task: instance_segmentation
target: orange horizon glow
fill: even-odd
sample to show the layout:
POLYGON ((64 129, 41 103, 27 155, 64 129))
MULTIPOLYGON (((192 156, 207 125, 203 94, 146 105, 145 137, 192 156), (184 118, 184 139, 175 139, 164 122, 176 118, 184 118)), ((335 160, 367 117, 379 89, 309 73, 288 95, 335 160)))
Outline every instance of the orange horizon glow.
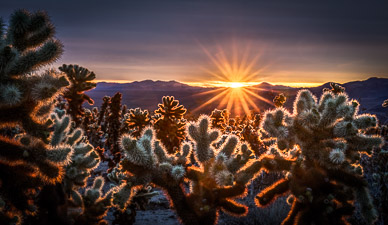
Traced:
MULTIPOLYGON (((304 83, 298 82, 269 82, 265 81, 263 82, 238 82, 243 85, 242 86, 242 87, 246 87, 258 85, 262 83, 268 83, 272 85, 281 85, 295 88, 312 87, 316 87, 324 84, 324 82, 315 82, 317 83, 309 82, 304 83)), ((191 86, 200 87, 210 88, 215 87, 231 87, 231 86, 233 82, 218 81, 198 82, 191 82, 177 81, 177 82, 189 85, 191 86)), ((135 81, 127 80, 93 80, 92 82, 98 83, 99 82, 114 83, 118 83, 122 84, 127 83, 131 83, 135 81)), ((167 82, 172 80, 160 80, 167 82)), ((158 80, 154 80, 152 81, 156 81, 158 80)))

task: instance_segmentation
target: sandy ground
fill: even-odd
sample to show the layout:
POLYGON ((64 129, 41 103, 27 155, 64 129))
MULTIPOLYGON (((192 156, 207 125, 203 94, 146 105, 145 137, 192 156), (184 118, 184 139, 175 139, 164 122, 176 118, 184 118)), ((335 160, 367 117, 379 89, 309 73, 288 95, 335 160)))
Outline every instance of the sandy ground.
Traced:
POLYGON ((148 210, 144 211, 137 211, 136 220, 135 225, 160 225, 158 224, 167 225, 178 225, 180 224, 177 219, 174 213, 170 210, 148 210))

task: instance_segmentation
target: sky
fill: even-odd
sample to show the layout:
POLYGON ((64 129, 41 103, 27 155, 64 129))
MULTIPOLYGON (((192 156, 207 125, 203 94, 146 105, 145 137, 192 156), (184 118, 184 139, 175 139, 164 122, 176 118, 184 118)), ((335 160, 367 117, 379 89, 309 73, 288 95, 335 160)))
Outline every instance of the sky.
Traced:
POLYGON ((220 63, 240 65, 242 60, 252 64, 251 71, 258 71, 249 81, 296 84, 301 83, 317 84, 332 81, 342 83, 355 80, 363 80, 369 77, 388 77, 388 1, 367 1, 349 0, 303 1, 217 0, 174 0, 108 1, 70 0, 64 1, 42 0, 9 0, 0 2, 0 15, 6 22, 14 9, 41 10, 47 11, 57 29, 56 38, 62 41, 65 47, 64 55, 52 66, 57 67, 63 64, 78 64, 95 72, 98 80, 110 81, 161 80, 174 80, 191 83, 204 83, 220 80, 212 74, 220 72, 213 59, 227 58, 220 63))

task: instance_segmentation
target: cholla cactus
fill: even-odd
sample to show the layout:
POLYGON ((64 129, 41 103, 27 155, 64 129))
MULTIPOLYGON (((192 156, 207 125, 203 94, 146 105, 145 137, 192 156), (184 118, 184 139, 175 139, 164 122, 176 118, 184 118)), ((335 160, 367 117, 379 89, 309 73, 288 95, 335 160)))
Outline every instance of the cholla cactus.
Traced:
POLYGON ((255 174, 253 170, 240 170, 251 158, 251 152, 245 144, 241 144, 236 136, 229 136, 219 148, 212 147, 219 141, 219 130, 209 130, 210 120, 208 116, 201 116, 198 123, 189 124, 188 132, 190 136, 190 140, 194 142, 194 152, 196 159, 201 166, 188 166, 188 157, 191 151, 192 143, 184 143, 177 155, 169 155, 161 145, 159 141, 154 139, 154 131, 150 128, 146 129, 141 137, 137 140, 128 135, 122 136, 120 144, 125 156, 121 163, 121 168, 127 175, 125 184, 114 196, 114 202, 122 208, 126 206, 133 195, 131 188, 140 185, 153 184, 163 188, 178 216, 183 224, 216 224, 219 209, 237 216, 245 215, 248 208, 232 200, 245 194, 247 184, 255 174), (188 192, 183 185, 184 178, 188 180, 191 188, 188 192))
POLYGON ((104 133, 101 130, 101 126, 98 125, 97 122, 99 115, 98 108, 94 107, 92 110, 86 109, 85 110, 84 118, 83 119, 82 126, 84 130, 87 137, 88 137, 89 141, 93 146, 97 146, 98 147, 103 146, 102 137, 104 133))
POLYGON ((103 98, 103 102, 101 106, 98 118, 97 125, 101 126, 101 131, 105 133, 106 131, 106 117, 108 117, 108 107, 110 103, 111 105, 111 98, 108 96, 104 96, 103 98))
POLYGON ((262 114, 258 113, 256 113, 255 115, 254 113, 252 125, 255 129, 259 129, 262 119, 262 114))
POLYGON ((273 100, 275 107, 280 108, 278 107, 283 107, 284 103, 285 103, 287 98, 285 97, 283 93, 280 93, 280 94, 276 96, 273 100))
POLYGON ((66 145, 74 149, 71 158, 71 162, 66 166, 66 170, 65 175, 63 181, 65 193, 69 196, 77 195, 77 190, 82 187, 86 187, 86 180, 90 175, 90 171, 97 167, 99 162, 99 158, 92 145, 88 143, 87 138, 83 135, 83 131, 79 128, 71 129, 71 120, 69 115, 64 115, 64 111, 58 110, 57 109, 57 113, 52 113, 51 118, 54 122, 54 134, 50 141, 53 146, 59 146, 66 145))
POLYGON ((330 83, 331 89, 325 88, 322 90, 325 92, 329 91, 333 93, 334 94, 339 94, 344 93, 345 90, 346 89, 338 84, 334 83, 330 83))
POLYGON ((28 214, 35 213, 37 209, 34 204, 34 196, 39 188, 47 184, 53 184, 59 182, 63 175, 63 167, 68 161, 71 150, 64 146, 54 147, 47 144, 51 135, 49 129, 50 123, 46 120, 52 109, 53 100, 63 88, 69 84, 65 77, 57 75, 50 70, 40 75, 33 74, 32 72, 58 59, 62 52, 62 44, 53 38, 55 31, 47 15, 42 12, 31 13, 24 10, 18 10, 12 14, 7 31, 0 21, 0 127, 13 127, 19 125, 26 133, 21 139, 15 140, 8 137, 0 136, 0 197, 5 206, 0 209, 0 215, 2 223, 18 223, 22 220, 18 217, 22 212, 28 214))
POLYGON ((152 191, 152 186, 144 186, 141 188, 135 188, 130 184, 127 183, 127 178, 126 174, 121 171, 116 167, 108 174, 108 178, 110 181, 112 186, 115 186, 115 189, 120 193, 115 194, 115 198, 114 202, 117 204, 118 202, 119 209, 115 211, 113 215, 115 218, 112 222, 112 224, 133 224, 136 219, 136 209, 139 208, 145 211, 145 207, 148 203, 151 197, 160 194, 156 191, 152 191), (126 205, 128 201, 127 200, 130 196, 130 204, 126 205), (120 199, 124 199, 124 201, 120 201, 120 199))
POLYGON ((221 130, 225 129, 226 120, 226 116, 225 114, 227 113, 226 110, 222 110, 214 109, 210 117, 212 122, 212 128, 214 128, 221 129, 221 130))
POLYGON ((106 118, 107 132, 107 139, 105 144, 110 151, 114 157, 114 161, 117 163, 119 162, 121 156, 118 141, 119 141, 121 124, 121 102, 122 94, 118 91, 110 100, 108 117, 106 118))
MULTIPOLYGON (((248 143, 250 147, 250 149, 252 149, 256 156, 260 156, 262 154, 266 151, 266 149, 264 145, 260 139, 260 135, 256 129, 249 123, 248 123, 244 125, 240 134, 240 139, 248 143)), ((251 123, 254 124, 254 123, 255 122, 251 123)))
POLYGON ((185 137, 185 121, 183 117, 186 112, 186 110, 183 105, 179 105, 179 101, 175 100, 173 96, 165 96, 162 98, 163 104, 158 104, 159 108, 155 112, 155 118, 157 118, 154 124, 155 129, 158 137, 166 148, 169 153, 175 153, 177 150, 180 144, 185 137))
POLYGON ((360 153, 370 154, 373 148, 381 145, 382 141, 381 137, 362 134, 365 129, 378 125, 376 117, 368 114, 358 115, 358 102, 349 100, 345 93, 326 91, 318 102, 309 90, 300 90, 294 103, 294 110, 293 114, 282 108, 266 112, 262 124, 262 128, 269 137, 276 140, 275 145, 271 147, 273 156, 264 156, 256 164, 256 168, 262 167, 270 171, 287 171, 286 177, 262 191, 257 197, 257 206, 265 206, 278 196, 288 193, 292 196, 289 201, 292 205, 291 211, 282 224, 347 224, 345 217, 351 215, 354 209, 353 200, 360 204, 362 213, 369 225, 377 218, 377 213, 373 206, 366 183, 362 176, 362 168, 359 163, 360 153))
POLYGON ((83 209, 81 213, 73 212, 75 213, 71 216, 76 219, 72 222, 76 225, 108 225, 108 222, 104 218, 108 210, 111 206, 112 196, 113 192, 111 190, 103 196, 102 189, 104 185, 104 177, 95 177, 92 187, 86 189, 84 194, 80 195, 77 191, 73 193, 72 198, 74 205, 83 209))
POLYGON ((71 115, 73 120, 78 127, 81 124, 82 120, 81 118, 84 116, 84 110, 82 105, 86 100, 90 105, 94 105, 94 101, 87 95, 84 92, 92 89, 96 87, 96 83, 91 82, 96 78, 95 74, 87 69, 77 65, 68 65, 64 64, 58 69, 65 73, 67 77, 71 84, 64 93, 64 98, 68 101, 68 105, 67 112, 71 115))
MULTIPOLYGON (((44 223, 41 221, 46 221, 49 223, 61 223, 70 219, 67 216, 67 210, 75 207, 68 203, 74 203, 74 196, 80 196, 78 189, 86 186, 86 180, 90 175, 90 171, 96 167, 99 162, 98 157, 93 148, 87 141, 87 137, 83 136, 83 131, 79 128, 73 128, 74 123, 71 120, 70 115, 66 115, 64 110, 56 109, 55 113, 51 113, 51 121, 53 121, 53 134, 50 140, 50 145, 54 148, 65 148, 70 149, 73 154, 66 160, 70 163, 66 165, 62 181, 63 182, 56 185, 48 185, 44 187, 38 196, 40 206, 37 223, 44 223)), ((86 210, 82 208, 81 210, 75 210, 81 212, 86 210)))
POLYGON ((128 118, 124 121, 126 129, 132 130, 131 135, 137 138, 139 137, 142 132, 144 128, 150 124, 150 118, 148 110, 142 110, 139 108, 135 108, 137 109, 130 109, 128 114, 128 118))

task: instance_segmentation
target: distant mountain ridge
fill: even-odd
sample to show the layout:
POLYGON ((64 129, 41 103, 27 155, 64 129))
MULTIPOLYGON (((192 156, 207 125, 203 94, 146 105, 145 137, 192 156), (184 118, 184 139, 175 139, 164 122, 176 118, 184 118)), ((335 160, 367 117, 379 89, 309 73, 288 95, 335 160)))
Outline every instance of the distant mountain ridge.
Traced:
POLYGON ((148 80, 144 80, 142 81, 136 81, 129 83, 117 83, 101 82, 97 83, 98 88, 101 90, 107 90, 114 89, 121 90, 125 89, 140 90, 153 90, 155 89, 160 91, 161 90, 172 90, 170 89, 179 90, 198 89, 198 87, 196 87, 185 84, 175 81, 162 81, 158 80, 156 81, 148 80))
MULTIPOLYGON (((100 106, 105 95, 112 96, 117 92, 123 93, 123 104, 125 104, 130 108, 134 108, 138 107, 152 111, 156 109, 164 95, 174 96, 190 111, 192 111, 212 97, 211 95, 201 94, 208 91, 218 89, 215 88, 192 86, 175 81, 160 81, 145 80, 128 83, 118 83, 98 82, 96 88, 88 92, 88 95, 92 97, 95 101, 95 106, 100 106)), ((382 122, 388 123, 388 108, 383 108, 381 105, 384 100, 388 98, 388 78, 382 78, 372 77, 366 80, 348 82, 340 85, 345 87, 346 91, 350 98, 358 100, 361 104, 360 111, 363 113, 369 113, 376 114, 382 122)), ((274 85, 264 82, 251 87, 257 94, 271 101, 279 93, 284 93, 287 97, 286 107, 291 108, 296 95, 301 88, 295 88, 282 85, 274 85)), ((307 88, 302 88, 311 90, 318 97, 321 95, 323 88, 330 88, 329 82, 317 87, 307 88)), ((212 110, 218 106, 218 101, 204 107, 196 113, 205 113, 209 114, 212 110)), ((258 102, 259 107, 263 110, 274 107, 267 103, 258 102)))

